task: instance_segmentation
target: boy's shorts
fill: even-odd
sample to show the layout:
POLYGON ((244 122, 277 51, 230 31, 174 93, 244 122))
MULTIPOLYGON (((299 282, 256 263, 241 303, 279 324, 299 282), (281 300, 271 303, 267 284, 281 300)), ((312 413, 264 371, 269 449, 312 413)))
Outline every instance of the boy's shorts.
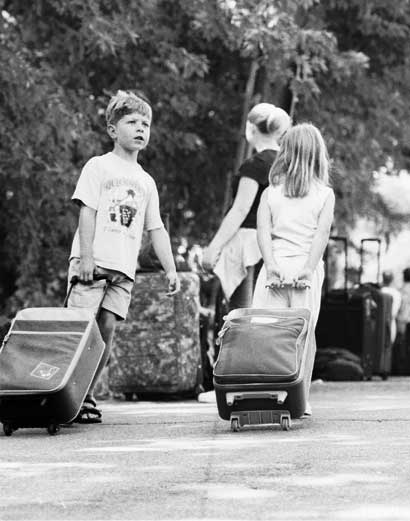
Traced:
MULTIPOLYGON (((131 298, 131 292, 133 285, 133 281, 121 272, 96 266, 96 273, 109 275, 112 281, 109 286, 102 305, 102 308, 115 314, 120 321, 126 318, 131 298)), ((75 308, 85 308, 92 309, 96 312, 102 297, 105 284, 105 280, 101 280, 86 284, 77 283, 73 288, 68 301, 68 307, 75 308)), ((73 258, 70 262, 68 273, 68 284, 74 275, 79 275, 80 258, 73 258)))

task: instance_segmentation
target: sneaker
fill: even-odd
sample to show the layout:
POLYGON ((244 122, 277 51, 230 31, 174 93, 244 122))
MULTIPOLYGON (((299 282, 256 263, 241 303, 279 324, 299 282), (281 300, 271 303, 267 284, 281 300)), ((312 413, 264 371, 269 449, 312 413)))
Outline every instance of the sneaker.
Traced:
POLYGON ((205 392, 198 394, 197 398, 198 402, 203 403, 216 403, 216 398, 215 391, 213 390, 211 391, 205 392))

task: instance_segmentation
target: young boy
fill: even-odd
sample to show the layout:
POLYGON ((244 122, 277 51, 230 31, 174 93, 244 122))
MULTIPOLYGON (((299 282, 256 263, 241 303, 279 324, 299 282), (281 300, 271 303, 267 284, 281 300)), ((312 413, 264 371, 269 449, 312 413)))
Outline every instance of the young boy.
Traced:
POLYGON ((125 320, 128 310, 143 230, 148 230, 155 251, 162 265, 168 280, 168 296, 176 294, 180 288, 168 234, 160 217, 158 192, 154 180, 138 163, 138 154, 149 142, 152 111, 148 103, 131 92, 119 91, 110 101, 106 110, 107 131, 114 144, 112 151, 103 155, 92 157, 84 166, 72 198, 80 206, 79 225, 74 237, 70 256, 69 281, 76 274, 82 283, 74 286, 68 303, 69 307, 84 307, 97 309, 104 286, 104 281, 93 281, 94 273, 110 275, 112 282, 104 299, 98 322, 102 337, 106 345, 104 355, 76 421, 83 423, 101 422, 101 412, 97 409, 93 394, 93 389, 109 357, 117 320, 125 320))

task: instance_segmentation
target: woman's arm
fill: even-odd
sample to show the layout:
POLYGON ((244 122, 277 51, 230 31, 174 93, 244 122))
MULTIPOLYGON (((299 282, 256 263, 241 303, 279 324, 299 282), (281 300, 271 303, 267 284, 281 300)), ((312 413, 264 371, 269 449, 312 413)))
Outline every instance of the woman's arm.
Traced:
POLYGON ((204 250, 203 259, 203 264, 205 268, 212 269, 216 262, 223 247, 234 235, 240 227, 250 210, 257 194, 259 184, 253 179, 245 176, 240 179, 236 196, 232 207, 224 218, 217 232, 208 247, 204 250))
POLYGON ((335 200, 334 192, 332 191, 328 196, 322 209, 319 218, 317 230, 313 239, 309 255, 304 267, 302 269, 296 276, 296 280, 311 280, 312 275, 323 255, 329 240, 331 226, 333 221, 335 200))

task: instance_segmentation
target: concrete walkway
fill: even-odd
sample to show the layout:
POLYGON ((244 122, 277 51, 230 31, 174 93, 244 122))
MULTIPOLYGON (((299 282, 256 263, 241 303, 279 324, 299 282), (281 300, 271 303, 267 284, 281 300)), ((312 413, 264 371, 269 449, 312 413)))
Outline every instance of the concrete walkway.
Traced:
POLYGON ((43 430, 18 430, 10 439, 0 434, 0 520, 59 520, 224 519, 327 520, 409 521, 410 517, 410 378, 395 378, 385 381, 350 383, 314 383, 312 390, 313 419, 295 421, 289 433, 276 428, 249 429, 231 434, 229 423, 219 420, 215 404, 192 401, 143 402, 103 401, 104 424, 98 425, 77 425, 65 428, 56 436, 50 436, 43 430))

